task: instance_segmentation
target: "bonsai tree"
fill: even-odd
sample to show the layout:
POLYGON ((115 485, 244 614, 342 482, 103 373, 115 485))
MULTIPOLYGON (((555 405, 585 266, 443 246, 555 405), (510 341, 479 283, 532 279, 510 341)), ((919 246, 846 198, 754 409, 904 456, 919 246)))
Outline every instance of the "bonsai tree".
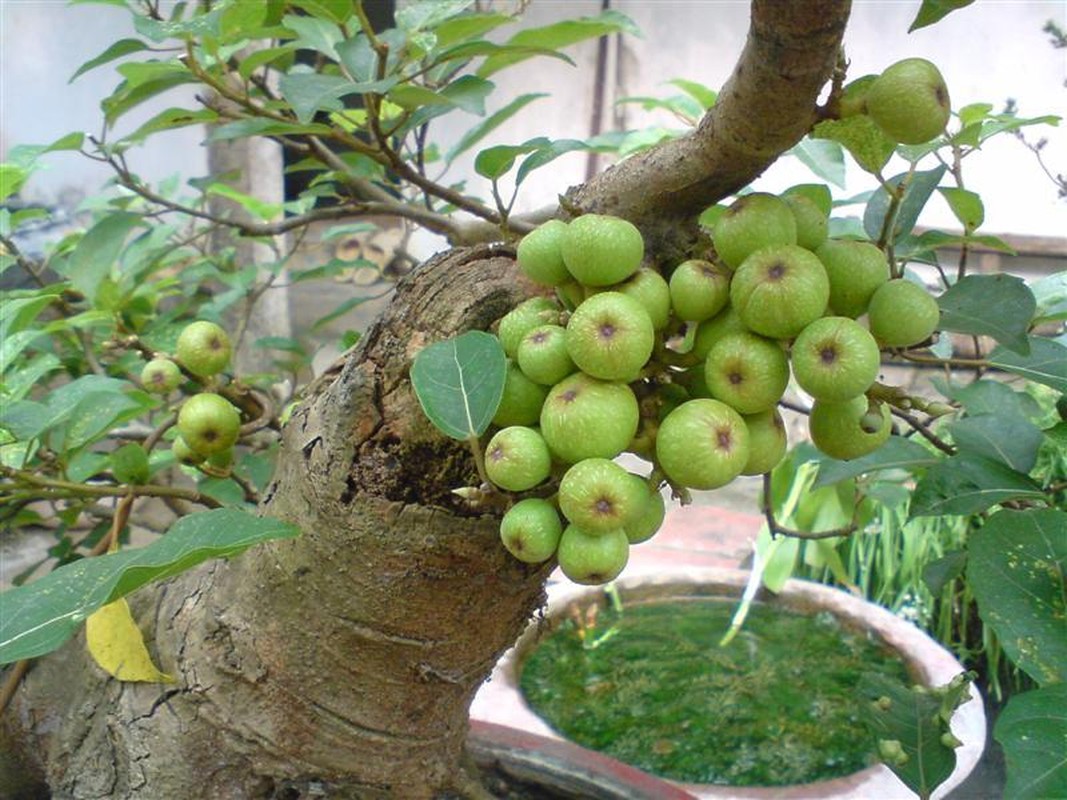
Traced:
MULTIPOLYGON (((566 322, 564 350, 581 372, 564 399, 611 384, 640 390, 632 447, 655 463, 645 482, 684 497, 748 470, 769 475, 779 457, 685 451, 692 431, 723 423, 733 446, 758 436, 776 449, 775 395, 718 400, 709 371, 735 357, 725 348, 694 358, 700 328, 730 305, 750 337, 791 342, 794 378, 815 398, 810 432, 846 481, 894 465, 916 470, 927 510, 982 516, 987 533, 974 578, 1005 568, 1004 539, 1025 543, 1025 564, 1045 564, 1020 598, 991 587, 978 603, 1039 688, 1013 718, 1016 733, 1041 706, 1062 701, 1062 578, 1063 470, 1035 473, 1037 449, 1063 446, 1063 426, 1031 422, 1018 391, 984 379, 935 403, 875 382, 878 352, 982 370, 994 367, 1064 392, 1065 344, 1033 335, 1035 324, 1063 320, 1062 278, 1036 290, 1009 276, 967 276, 967 249, 1003 244, 981 235, 982 201, 963 186, 960 162, 990 136, 1037 122, 974 106, 958 110, 948 129, 950 100, 934 64, 907 61, 851 83, 840 48, 850 3, 752 3, 750 35, 732 76, 717 94, 693 82, 676 110, 697 112, 690 129, 630 155, 624 139, 534 140, 482 149, 474 166, 493 186, 488 200, 431 175, 529 102, 523 95, 477 124, 444 155, 428 135, 436 118, 455 111, 482 113, 496 72, 630 26, 616 12, 522 31, 500 42, 485 37, 512 17, 454 1, 407 4, 391 27, 372 26, 362 2, 206 3, 165 17, 154 1, 132 6, 137 37, 120 39, 81 70, 116 62, 124 82, 102 103, 109 126, 141 102, 180 84, 197 86, 197 107, 168 109, 123 139, 71 137, 16 153, 2 173, 8 195, 50 151, 80 150, 112 167, 117 193, 95 205, 92 223, 45 254, 54 282, 19 248, 17 233, 39 210, 5 211, 3 267, 36 276, 42 285, 5 296, 0 494, 9 526, 42 523, 42 502, 54 511, 59 569, 0 595, 0 655, 8 670, 3 733, 5 792, 117 798, 284 797, 436 798, 485 796, 464 756, 470 699, 542 602, 557 543, 541 537, 535 557, 500 532, 503 511, 554 497, 574 528, 615 528, 582 502, 582 482, 612 474, 611 457, 583 451, 560 418, 546 426, 540 403, 561 372, 546 357, 519 352, 529 328, 566 322), (291 252, 274 239, 325 221, 395 216, 445 236, 452 246, 399 280, 389 307, 333 368, 295 392, 275 377, 233 371, 254 302, 282 278, 291 252), (183 185, 150 186, 136 175, 134 145, 159 131, 206 123, 213 141, 272 138, 313 177, 298 198, 277 206, 242 191, 221 175, 183 185), (807 135, 819 136, 880 180, 855 234, 879 255, 870 286, 834 279, 833 268, 869 277, 860 253, 815 256, 830 214, 828 190, 809 184, 786 197, 725 203, 807 135), (561 195, 559 207, 532 219, 515 216, 502 188, 569 151, 613 149, 630 157, 561 195), (147 547, 125 546, 129 518, 148 497, 164 499, 181 518, 147 547), (903 278, 906 263, 933 261, 946 245, 965 254, 936 302, 903 278), (657 322, 641 301, 613 289, 640 267, 659 277, 670 300, 657 322), (960 217, 963 235, 913 232, 918 211, 938 189, 960 217), (935 330, 993 337, 998 348, 962 359, 930 338, 935 330), (762 303, 763 289, 786 274, 799 274, 797 318, 762 303), (217 229, 274 248, 272 256, 249 264, 238 245, 212 242, 217 229), (619 363, 602 359, 596 334, 632 327, 619 363), (1018 631, 995 610, 1003 600, 1037 612, 1041 623, 1018 631), (759 241, 770 218, 784 210, 785 241, 759 241), (1004 407, 1029 439, 996 429, 1004 407), (890 434, 892 418, 934 446, 890 434), (523 381, 534 387, 536 415, 523 414, 523 381), (900 176, 882 174, 894 152, 909 165, 900 176), (960 416, 947 441, 936 419, 960 416), (848 353, 826 355, 835 336, 849 343, 848 353), (208 202, 223 196, 242 213, 208 202), (851 321, 870 307, 869 327, 851 321)), ((967 688, 965 679, 922 701, 881 702, 880 756, 925 797, 951 769, 953 743, 945 725, 967 688), (933 729, 913 730, 932 708, 941 715, 933 729)), ((1027 789, 1012 796, 1038 796, 1064 783, 1062 764, 1046 770, 1050 752, 1015 751, 1027 789)), ((571 562, 576 580, 604 581, 621 566, 571 562)), ((944 3, 924 3, 915 25, 929 24, 947 12, 944 3)), ((300 341, 274 338, 258 344, 299 357, 300 341)), ((331 263, 292 278, 327 277, 351 265, 331 263)), ((629 411, 609 403, 594 410, 612 424, 629 411)), ((805 537, 768 511, 775 533, 805 537)), ((622 479, 619 505, 637 490, 622 479)))

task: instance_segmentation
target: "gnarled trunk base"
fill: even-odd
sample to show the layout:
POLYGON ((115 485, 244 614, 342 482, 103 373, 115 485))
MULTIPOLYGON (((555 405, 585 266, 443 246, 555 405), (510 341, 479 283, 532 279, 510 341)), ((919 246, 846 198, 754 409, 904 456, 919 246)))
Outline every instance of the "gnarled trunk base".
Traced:
POLYGON ((178 679, 172 687, 109 681, 84 655, 80 640, 34 666, 7 719, 8 736, 24 744, 57 798, 132 800, 223 798, 434 798, 462 786, 461 764, 470 698, 543 600, 544 567, 530 567, 511 558, 499 543, 496 518, 468 513, 452 502, 451 488, 476 482, 476 470, 465 448, 438 435, 421 414, 406 377, 411 358, 423 345, 470 328, 486 328, 526 294, 508 253, 486 247, 439 255, 401 282, 389 311, 367 334, 332 381, 322 381, 294 414, 286 429, 279 467, 264 504, 264 512, 297 523, 304 533, 299 539, 260 546, 229 562, 215 562, 135 596, 135 611, 152 638, 161 668, 178 679))

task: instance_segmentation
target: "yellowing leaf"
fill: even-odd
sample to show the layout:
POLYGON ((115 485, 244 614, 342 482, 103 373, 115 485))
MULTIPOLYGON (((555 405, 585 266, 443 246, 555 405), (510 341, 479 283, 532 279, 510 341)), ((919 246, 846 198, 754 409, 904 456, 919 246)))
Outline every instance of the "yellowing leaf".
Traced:
POLYGON ((89 652, 98 665, 118 680, 130 682, 156 682, 173 683, 175 678, 160 671, 153 662, 147 650, 141 632, 134 622, 126 599, 122 598, 102 606, 86 619, 86 636, 89 652))

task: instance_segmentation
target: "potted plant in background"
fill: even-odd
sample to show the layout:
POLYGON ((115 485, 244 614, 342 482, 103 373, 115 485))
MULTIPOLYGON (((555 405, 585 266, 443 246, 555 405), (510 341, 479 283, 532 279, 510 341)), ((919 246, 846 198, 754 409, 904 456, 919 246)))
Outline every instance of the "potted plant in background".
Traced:
MULTIPOLYGON (((386 29, 372 24, 362 2, 295 2, 179 6, 168 19, 154 1, 133 8, 137 37, 119 40, 82 69, 118 61, 123 81, 103 105, 108 126, 102 139, 76 134, 10 154, 2 173, 4 193, 14 193, 49 152, 82 151, 112 168, 119 192, 94 204, 89 227, 54 244, 44 259, 62 281, 4 294, 0 486, 8 525, 51 525, 59 568, 0 596, 0 659, 7 664, 3 745, 5 792, 105 793, 116 798, 234 796, 482 797, 485 792, 463 761, 470 699, 497 659, 540 605, 551 561, 517 559, 500 543, 499 518, 527 501, 567 495, 567 517, 607 518, 598 501, 583 508, 581 482, 561 475, 560 462, 611 458, 581 451, 596 436, 632 426, 623 445, 658 462, 644 483, 622 478, 617 501, 649 512, 629 534, 561 539, 558 561, 579 580, 603 580, 617 573, 630 542, 656 530, 658 486, 707 488, 743 471, 768 472, 774 459, 748 464, 746 436, 779 442, 775 413, 744 402, 748 422, 713 398, 699 327, 724 308, 723 283, 743 323, 789 341, 824 313, 829 279, 810 249, 789 243, 788 259, 744 268, 746 248, 765 215, 829 225, 830 196, 825 187, 802 186, 780 198, 718 207, 811 131, 836 155, 846 149, 883 187, 865 202, 863 225, 841 224, 875 243, 898 288, 905 262, 921 262, 940 246, 997 242, 979 234, 981 202, 960 183, 959 162, 988 138, 1036 122, 975 107, 959 110, 959 123, 924 145, 895 105, 847 89, 837 63, 848 3, 807 8, 755 2, 751 39, 721 95, 687 82, 688 101, 671 105, 695 124, 652 147, 642 135, 583 141, 538 139, 481 149, 474 168, 491 185, 487 200, 426 172, 440 153, 427 143, 427 125, 453 110, 483 114, 495 73, 580 40, 632 29, 617 12, 525 31, 499 44, 485 36, 513 18, 460 3, 411 3, 386 29), (399 216, 445 236, 457 248, 429 260, 400 282, 388 309, 336 366, 303 388, 233 366, 220 352, 244 350, 253 310, 287 274, 293 250, 276 236, 367 214, 399 216), (275 140, 317 177, 295 201, 270 203, 219 175, 181 185, 148 186, 133 167, 136 143, 161 131, 209 123, 213 141, 275 140), (501 189, 568 152, 606 149, 632 157, 575 189, 550 214, 568 230, 567 244, 513 212, 501 189), (555 393, 506 363, 530 326, 554 323, 564 331, 566 353, 585 376, 555 393), (139 103, 178 85, 196 86, 199 106, 169 109, 118 139, 112 126, 139 103), (915 217, 942 180, 965 235, 914 235, 915 217), (128 524, 147 498, 163 500, 179 519, 145 547, 127 547, 128 524), (506 434, 541 397, 556 417, 533 416, 552 445, 547 459, 525 432, 483 442, 493 418, 506 434), (764 307, 761 287, 796 272, 805 320, 764 307), (182 353, 183 331, 236 310, 236 325, 206 344, 210 359, 182 353), (690 452, 692 426, 721 423, 718 453, 690 452), (916 167, 935 152, 952 153, 956 169, 916 167), (894 151, 910 165, 900 177, 882 174, 894 151), (597 336, 623 343, 615 357, 598 356, 597 336), (594 408, 572 419, 567 403, 592 396, 594 408), (125 600, 137 587, 164 577, 163 589, 125 600), (219 249, 213 235, 222 228, 240 237, 219 249), (83 620, 92 660, 79 648, 83 620), (239 245, 263 245, 254 261, 239 245), (241 209, 218 211, 216 196, 241 209)), ((862 474, 902 462, 926 469, 915 493, 947 513, 989 513, 970 545, 968 575, 1042 561, 1037 597, 1062 578, 1060 553, 1039 535, 1058 519, 1062 485, 1034 481, 1022 462, 996 460, 998 433, 987 424, 947 446, 928 417, 957 412, 870 383, 864 407, 838 398, 811 410, 815 442, 862 474), (854 445, 882 444, 892 416, 955 451, 936 456, 899 436, 862 458, 854 445), (1026 540, 1028 558, 1017 562, 998 528, 1026 540), (819 420, 852 424, 855 437, 835 438, 819 420)), ((1037 319, 1060 319, 1055 294, 1002 276, 963 275, 938 296, 940 330, 993 336, 1000 347, 980 362, 1062 390, 1063 343, 1030 335, 1037 319)), ((1042 685, 1013 711, 1013 751, 1042 765, 1048 754, 1024 752, 1019 730, 1035 708, 1059 697, 1054 606, 1014 656, 1042 685)), ((887 714, 884 754, 903 778, 926 794, 931 776, 913 774, 920 746, 887 714)), ((954 362, 911 330, 873 326, 886 353, 954 362)), ((3 216, 3 268, 42 274, 20 251, 15 233, 38 214, 26 208, 3 216)), ((526 94, 469 129, 445 160, 472 148, 533 98, 526 94)), ((259 338, 297 373, 308 355, 298 338, 259 338)), ((947 116, 947 99, 935 84, 917 113, 947 116)), ((908 306, 930 318, 930 294, 904 289, 908 306)), ((299 282, 352 269, 332 262, 292 277, 299 282)), ((1021 770, 1046 776, 1029 794, 1055 787, 1063 770, 1021 770)), ((911 68, 912 88, 931 88, 929 67, 911 68)), ((769 357, 771 385, 783 376, 780 352, 769 357)), ((597 462, 582 481, 618 474, 597 462)), ((1062 446, 1055 428, 1040 439, 1062 446)), ((955 747, 938 737, 946 760, 955 747)))

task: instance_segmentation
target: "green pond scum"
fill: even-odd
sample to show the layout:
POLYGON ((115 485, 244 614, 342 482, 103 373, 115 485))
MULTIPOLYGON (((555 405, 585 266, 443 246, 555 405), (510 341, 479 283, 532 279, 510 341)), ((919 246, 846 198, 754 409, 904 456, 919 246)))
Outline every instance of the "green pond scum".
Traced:
POLYGON ((740 634, 724 649, 717 645, 735 610, 734 602, 702 599, 626 605, 621 616, 606 610, 600 614, 596 630, 586 632, 585 645, 569 619, 532 649, 522 669, 521 688, 530 706, 566 738, 660 776, 681 781, 742 786, 777 786, 825 780, 856 772, 873 762, 872 742, 864 724, 864 703, 854 691, 862 672, 881 673, 910 683, 904 663, 878 639, 851 631, 829 612, 806 616, 755 603, 740 634))

